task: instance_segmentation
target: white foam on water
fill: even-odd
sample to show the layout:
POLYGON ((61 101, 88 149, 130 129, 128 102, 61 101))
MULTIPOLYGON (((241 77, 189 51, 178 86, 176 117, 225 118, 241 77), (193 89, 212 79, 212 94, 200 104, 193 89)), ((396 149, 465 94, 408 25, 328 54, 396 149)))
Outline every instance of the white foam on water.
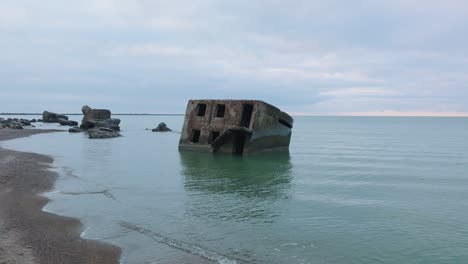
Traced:
POLYGON ((84 230, 80 235, 80 237, 84 237, 89 229, 91 228, 89 227, 85 228, 84 230))
POLYGON ((232 258, 208 249, 185 242, 170 238, 159 233, 143 228, 131 223, 125 222, 120 222, 120 225, 125 228, 135 231, 150 238, 155 241, 166 245, 173 248, 183 251, 187 253, 201 257, 207 260, 221 264, 228 264, 247 263, 247 261, 232 258))
POLYGON ((290 243, 285 243, 280 245, 281 247, 290 246, 298 246, 298 243, 292 242, 288 242, 290 243))

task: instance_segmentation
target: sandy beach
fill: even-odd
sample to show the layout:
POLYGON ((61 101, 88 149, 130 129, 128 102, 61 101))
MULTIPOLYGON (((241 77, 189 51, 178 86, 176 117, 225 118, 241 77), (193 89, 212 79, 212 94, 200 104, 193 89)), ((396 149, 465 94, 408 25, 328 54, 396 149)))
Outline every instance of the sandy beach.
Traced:
MULTIPOLYGON (((53 189, 57 175, 49 170, 53 159, 47 156, 31 153, 26 153, 0 148, 0 264, 44 263, 119 263, 121 251, 118 247, 90 240, 80 238, 82 226, 79 220, 55 215, 41 210, 49 200, 39 194, 53 189)), ((29 136, 41 133, 58 132, 54 130, 22 130, 0 129, 0 141, 29 136)))

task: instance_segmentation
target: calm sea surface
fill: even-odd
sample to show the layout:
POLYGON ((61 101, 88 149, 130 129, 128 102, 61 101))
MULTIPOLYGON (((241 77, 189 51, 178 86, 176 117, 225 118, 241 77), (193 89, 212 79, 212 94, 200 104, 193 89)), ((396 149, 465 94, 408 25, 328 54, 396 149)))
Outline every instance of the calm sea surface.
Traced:
MULTIPOLYGON (((177 146, 183 121, 183 116, 116 116, 122 119, 123 138, 90 140, 83 134, 57 133, 40 135, 0 143, 3 147, 53 156, 60 176, 54 191, 45 194, 52 200, 44 210, 80 218, 84 224, 83 237, 111 242, 123 248, 123 263, 327 263, 335 264, 364 263, 457 263, 468 263, 468 118, 295 117, 290 153, 273 153, 242 157, 192 152, 179 152, 177 146), (163 121, 176 132, 154 133, 146 130, 163 121)), ((71 116, 77 121, 82 116, 71 116)), ((57 127, 53 124, 41 127, 57 127)))

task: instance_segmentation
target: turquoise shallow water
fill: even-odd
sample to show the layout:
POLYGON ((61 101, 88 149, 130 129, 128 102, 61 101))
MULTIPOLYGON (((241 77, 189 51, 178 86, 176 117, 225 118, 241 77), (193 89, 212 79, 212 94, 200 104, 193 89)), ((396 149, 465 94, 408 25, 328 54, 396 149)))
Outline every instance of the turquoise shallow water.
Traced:
POLYGON ((244 157, 177 151, 183 116, 121 116, 124 137, 107 140, 89 140, 82 134, 57 133, 40 135, 0 143, 3 147, 52 155, 60 177, 53 192, 46 194, 52 200, 45 209, 56 213, 80 218, 84 224, 83 236, 117 244, 124 249, 122 263, 421 263, 468 263, 468 118, 296 117, 289 153, 273 153, 244 157), (154 133, 143 129, 155 126, 163 120, 176 132, 154 133))

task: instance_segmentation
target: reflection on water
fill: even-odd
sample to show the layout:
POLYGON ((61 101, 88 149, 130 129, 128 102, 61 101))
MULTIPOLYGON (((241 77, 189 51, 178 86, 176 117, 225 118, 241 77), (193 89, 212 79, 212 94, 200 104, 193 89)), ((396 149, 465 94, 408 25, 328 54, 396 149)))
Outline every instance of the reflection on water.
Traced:
POLYGON ((219 218, 224 219, 258 221, 258 220, 269 221, 279 213, 274 211, 274 202, 281 199, 287 199, 291 188, 292 166, 288 152, 269 153, 245 157, 228 155, 214 155, 210 153, 202 153, 187 151, 180 151, 181 173, 185 178, 184 186, 190 198, 186 209, 191 215, 203 218, 219 218))
MULTIPOLYGON (((46 210, 81 219, 84 225, 86 238, 99 238, 123 247, 123 263, 231 263, 301 263, 372 264, 466 263, 468 243, 467 209, 468 205, 468 142, 467 137, 468 119, 430 118, 379 118, 297 117, 289 153, 268 153, 245 157, 178 151, 179 133, 152 133, 143 129, 163 121, 173 128, 182 127, 183 117, 122 116, 123 137, 106 140, 89 140, 85 134, 59 133, 38 135, 0 143, 3 147, 52 155, 61 174, 54 192, 47 194, 53 201, 47 205, 46 210)), ((51 128, 57 124, 43 124, 51 128)))
POLYGON ((185 177, 185 187, 187 191, 195 191, 219 193, 232 193, 251 198, 276 199, 281 198, 287 195, 287 190, 290 186, 292 165, 290 162, 290 157, 288 152, 270 153, 263 155, 245 157, 228 155, 213 155, 210 153, 203 153, 187 151, 181 151, 180 154, 182 169, 182 173, 185 177))

